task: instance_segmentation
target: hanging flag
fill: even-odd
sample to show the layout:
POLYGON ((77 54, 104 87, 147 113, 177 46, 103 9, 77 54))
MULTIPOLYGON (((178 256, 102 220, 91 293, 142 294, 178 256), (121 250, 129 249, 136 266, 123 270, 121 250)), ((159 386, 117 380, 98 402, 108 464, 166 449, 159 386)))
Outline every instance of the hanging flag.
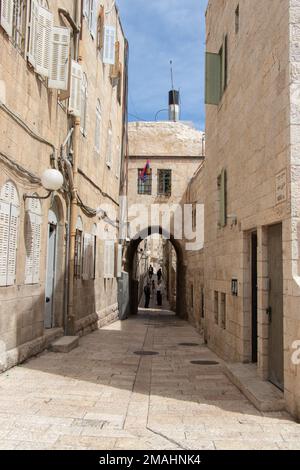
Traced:
POLYGON ((141 172, 140 175, 140 179, 141 179, 143 183, 145 183, 147 179, 148 178, 146 177, 151 175, 150 160, 147 160, 147 162, 144 168, 141 172))

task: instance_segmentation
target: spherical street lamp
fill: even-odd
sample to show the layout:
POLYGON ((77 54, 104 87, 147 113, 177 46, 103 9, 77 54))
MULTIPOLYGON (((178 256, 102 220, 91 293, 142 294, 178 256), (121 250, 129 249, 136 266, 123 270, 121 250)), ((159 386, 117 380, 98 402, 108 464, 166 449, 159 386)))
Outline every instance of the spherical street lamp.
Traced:
POLYGON ((45 196, 37 196, 25 194, 23 196, 24 201, 26 201, 26 199, 38 199, 42 200, 46 199, 50 197, 53 191, 56 191, 62 188, 64 182, 64 178, 61 172, 55 169, 46 169, 42 175, 41 180, 42 185, 48 192, 49 193, 45 196))
POLYGON ((46 190, 51 191, 56 191, 60 189, 62 187, 64 180, 63 176, 61 172, 55 169, 48 169, 42 174, 41 181, 43 186, 46 190))

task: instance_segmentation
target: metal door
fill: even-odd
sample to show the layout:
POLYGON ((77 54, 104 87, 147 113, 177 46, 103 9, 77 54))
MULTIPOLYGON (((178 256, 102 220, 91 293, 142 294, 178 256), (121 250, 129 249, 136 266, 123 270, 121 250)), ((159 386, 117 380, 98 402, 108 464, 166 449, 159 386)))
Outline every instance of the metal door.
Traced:
POLYGON ((47 261, 46 275, 45 294, 45 313, 44 324, 45 328, 52 328, 53 326, 54 296, 55 298, 55 284, 56 262, 56 255, 57 233, 57 221, 56 214, 51 210, 49 211, 48 236, 47 261))
POLYGON ((269 270, 269 277, 270 281, 269 290, 269 307, 268 311, 269 317, 269 380, 275 385, 281 389, 283 389, 283 306, 283 272, 282 249, 282 224, 268 227, 268 248, 269 270))

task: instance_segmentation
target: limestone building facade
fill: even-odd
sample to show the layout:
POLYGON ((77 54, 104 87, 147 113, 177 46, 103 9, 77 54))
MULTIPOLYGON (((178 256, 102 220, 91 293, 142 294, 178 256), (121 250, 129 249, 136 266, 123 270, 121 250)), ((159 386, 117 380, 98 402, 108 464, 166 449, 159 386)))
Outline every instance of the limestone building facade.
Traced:
POLYGON ((107 215, 108 205, 118 214, 120 189, 124 182, 126 131, 127 42, 124 35, 117 7, 109 0, 92 1, 86 0, 2 0, 0 24, 0 163, 0 316, 1 368, 5 369, 40 351, 56 337, 65 333, 82 334, 117 317, 117 253, 118 228, 107 215), (56 168, 64 175, 64 183, 61 189, 53 192, 47 199, 33 199, 27 196, 43 197, 48 192, 41 186, 41 177, 46 169, 56 168))
POLYGON ((205 204, 205 249, 191 256, 187 269, 187 291, 193 287, 195 297, 193 310, 194 322, 204 330, 208 345, 227 361, 245 363, 256 370, 258 376, 282 390, 287 409, 300 419, 300 376, 298 347, 300 336, 299 217, 300 200, 299 143, 300 108, 299 103, 299 44, 300 4, 299 0, 209 0, 206 16, 206 100, 207 104, 206 141, 206 162, 192 181, 183 201, 192 200, 205 204))

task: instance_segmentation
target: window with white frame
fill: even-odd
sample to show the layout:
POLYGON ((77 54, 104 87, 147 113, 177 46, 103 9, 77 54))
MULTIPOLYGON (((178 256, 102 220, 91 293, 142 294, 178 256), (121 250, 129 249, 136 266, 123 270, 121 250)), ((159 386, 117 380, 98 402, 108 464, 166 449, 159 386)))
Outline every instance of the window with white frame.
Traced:
POLYGON ((101 104, 99 99, 97 100, 96 111, 95 131, 95 149, 98 154, 100 153, 101 139, 101 104))
POLYGON ((113 152, 112 144, 112 140, 113 136, 112 125, 110 121, 109 125, 107 137, 107 141, 106 156, 106 163, 109 168, 111 168, 112 164, 112 150, 113 152))
POLYGON ((82 274, 82 268, 83 238, 83 225, 82 218, 78 215, 76 226, 75 244, 74 263, 74 275, 75 279, 80 279, 82 274))
POLYGON ((83 13, 87 21, 88 27, 88 28, 93 38, 95 38, 95 37, 97 33, 97 24, 99 5, 99 0, 83 0, 83 13))
POLYGON ((14 285, 16 278, 17 241, 18 239, 19 209, 19 199, 17 190, 15 186, 11 181, 7 181, 2 187, 0 193, 0 286, 9 286, 14 285))
POLYGON ((83 254, 83 258, 82 279, 85 280, 95 280, 95 274, 96 252, 96 241, 97 227, 95 224, 93 228, 92 234, 84 233, 83 254))
POLYGON ((115 276, 115 244, 114 240, 105 240, 104 243, 104 279, 113 279, 115 276))
POLYGON ((27 199, 25 217, 25 225, 24 229, 26 254, 25 265, 25 284, 38 284, 40 277, 40 265, 41 243, 41 236, 42 214, 40 201, 37 199, 27 199))
POLYGON ((87 109, 88 89, 88 84, 87 77, 85 73, 84 72, 82 76, 81 87, 81 95, 80 116, 80 125, 81 131, 84 136, 86 136, 87 132, 87 109))

